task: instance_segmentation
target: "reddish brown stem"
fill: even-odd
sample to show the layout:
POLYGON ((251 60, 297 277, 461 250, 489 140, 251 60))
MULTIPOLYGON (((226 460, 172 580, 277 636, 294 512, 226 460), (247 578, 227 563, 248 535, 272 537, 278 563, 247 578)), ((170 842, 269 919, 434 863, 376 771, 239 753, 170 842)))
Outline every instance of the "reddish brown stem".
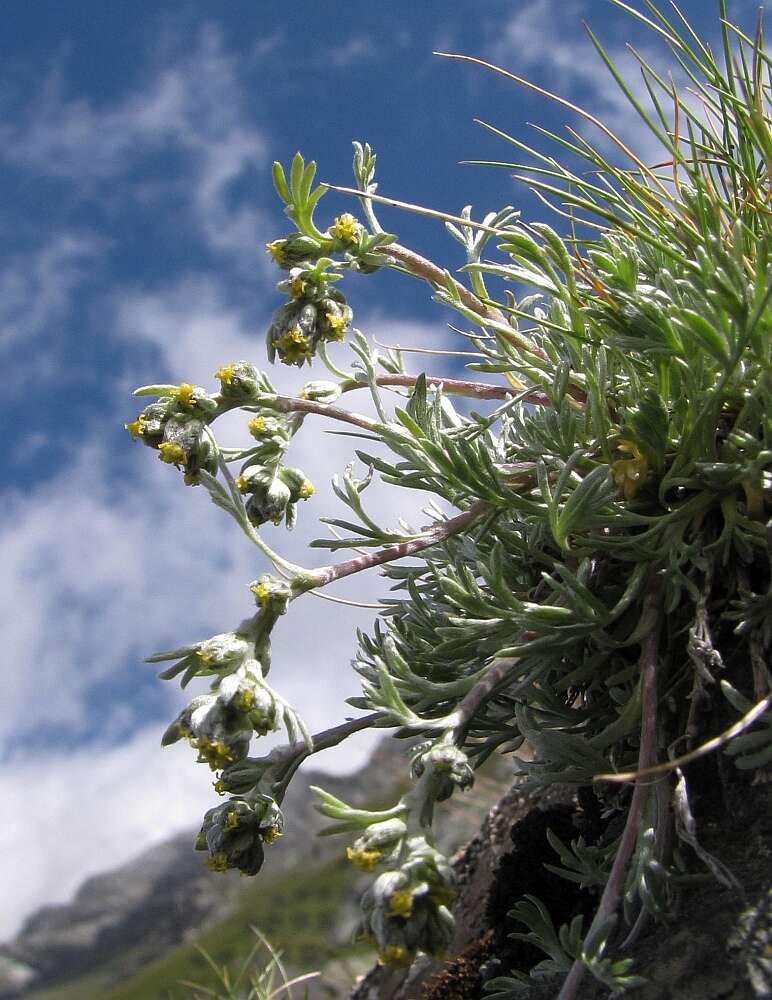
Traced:
MULTIPOLYGON (((505 399, 520 395, 522 391, 511 387, 471 381, 427 375, 426 380, 427 385, 434 386, 442 385, 445 391, 449 394, 486 400, 505 399)), ((419 376, 403 374, 389 374, 376 377, 376 383, 380 386, 399 386, 410 387, 414 386, 419 376)), ((521 397, 526 401, 547 406, 551 405, 549 398, 542 392, 535 390, 521 397)))
POLYGON ((489 504, 483 501, 478 501, 467 510, 432 527, 418 537, 365 554, 340 563, 313 571, 297 583, 303 591, 314 588, 327 585, 337 580, 370 568, 399 559, 409 557, 466 529, 472 525, 491 509, 489 504))

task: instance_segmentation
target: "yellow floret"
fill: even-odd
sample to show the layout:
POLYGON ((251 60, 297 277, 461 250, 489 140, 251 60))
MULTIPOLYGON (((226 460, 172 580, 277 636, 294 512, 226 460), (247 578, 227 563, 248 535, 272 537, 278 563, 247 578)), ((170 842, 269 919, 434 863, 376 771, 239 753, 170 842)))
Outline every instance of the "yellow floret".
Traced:
POLYGON ((334 219, 331 229, 333 236, 342 241, 351 243, 356 242, 361 226, 357 219, 349 213, 344 213, 334 219))
POLYGON ((298 491, 298 494, 301 499, 307 499, 314 494, 315 490, 313 485, 310 481, 306 479, 301 484, 298 491))
POLYGON ((247 493, 249 490, 249 480, 242 475, 241 475, 236 478, 235 483, 240 493, 247 493))
POLYGON ((275 348, 279 353, 282 361, 289 364, 309 358, 312 352, 310 343, 299 326, 294 326, 275 342, 275 348))
POLYGON ((228 862, 227 855, 223 852, 219 852, 211 856, 207 861, 207 866, 212 870, 218 872, 224 872, 230 867, 228 862))
POLYGON ((631 458, 619 459, 612 464, 612 472, 616 485, 622 489, 626 500, 633 499, 647 475, 649 468, 649 462, 636 443, 630 440, 622 439, 617 443, 617 449, 631 454, 631 458))
POLYGON ((256 583, 251 586, 250 589, 260 604, 264 606, 268 601, 270 596, 270 592, 267 586, 262 583, 256 583))
POLYGON ((304 295, 306 288, 306 282, 298 276, 293 278, 290 285, 290 293, 293 298, 298 298, 304 295))
POLYGON ((126 430, 128 431, 133 438, 138 439, 144 432, 144 428, 145 418, 141 413, 136 420, 124 425, 126 430))
POLYGON ((224 826, 225 830, 232 830, 238 827, 240 820, 238 814, 234 809, 227 814, 224 826))
POLYGON ((339 341, 343 340, 345 332, 347 326, 347 322, 344 316, 330 313, 325 314, 330 329, 332 332, 332 339, 339 341))
POLYGON ((395 892, 390 899, 390 904, 389 915, 406 918, 411 915, 413 907, 413 897, 410 889, 403 889, 395 892))
POLYGON ((255 697, 254 692, 249 690, 245 690, 236 695, 233 699, 231 703, 237 711, 246 712, 250 710, 254 705, 255 697))
POLYGON ((270 844, 283 835, 281 830, 278 826, 274 825, 261 830, 261 836, 265 843, 270 844))
POLYGON ((174 394, 175 398, 180 405, 184 407, 189 407, 195 403, 195 387, 189 383, 182 383, 176 390, 174 394))
POLYGON ((215 373, 215 378, 216 378, 226 385, 230 385, 233 379, 235 373, 233 364, 228 364, 218 369, 215 373))
POLYGON ((202 737, 191 741, 193 745, 199 752, 199 762, 207 763, 212 770, 221 770, 235 761, 230 747, 222 741, 202 737))
POLYGON ((247 425, 250 432, 253 436, 260 436, 266 432, 267 426, 265 418, 261 416, 256 416, 250 420, 247 425))
POLYGON ((356 849, 352 847, 347 847, 347 859, 358 869, 362 871, 369 872, 374 871, 377 863, 382 857, 382 852, 375 850, 370 851, 363 849, 356 849))
POLYGON ((287 241, 280 239, 265 244, 266 251, 276 263, 281 265, 284 260, 284 248, 287 241))
POLYGON ((162 461, 169 464, 184 464, 186 455, 181 445, 173 442, 164 442, 159 445, 159 456, 162 461))
POLYGON ((412 964, 412 955, 405 946, 390 946, 379 951, 379 963, 394 967, 406 967, 412 964))

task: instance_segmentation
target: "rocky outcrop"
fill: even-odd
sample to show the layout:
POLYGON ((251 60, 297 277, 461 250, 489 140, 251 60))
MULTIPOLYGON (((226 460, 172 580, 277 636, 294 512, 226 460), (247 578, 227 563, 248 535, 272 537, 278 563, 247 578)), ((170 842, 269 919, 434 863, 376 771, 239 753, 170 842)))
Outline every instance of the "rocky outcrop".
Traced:
MULTIPOLYGON (((720 883, 686 850, 681 853, 692 874, 684 882, 677 910, 667 923, 646 926, 628 954, 635 958, 635 972, 647 981, 630 995, 637 1000, 759 1000, 772 997, 772 784, 759 780, 752 784, 718 765, 701 783, 704 790, 699 827, 702 847, 726 866, 738 884, 731 890, 720 883)), ((489 813, 478 834, 453 860, 461 889, 454 908, 458 929, 445 964, 422 957, 407 971, 375 966, 354 989, 351 1000, 480 1000, 486 981, 516 969, 524 973, 544 956, 528 944, 508 936, 519 929, 507 914, 524 893, 532 893, 545 902, 557 927, 579 913, 593 914, 597 899, 544 869, 544 863, 556 861, 544 837, 548 826, 566 842, 578 835, 598 835, 600 816, 594 812, 591 792, 576 796, 568 787, 556 786, 537 799, 525 799, 513 786, 489 813)), ((524 1000, 553 1000, 560 988, 559 978, 526 984, 517 995, 524 1000)), ((610 991, 587 975, 576 1000, 605 1000, 610 991)))

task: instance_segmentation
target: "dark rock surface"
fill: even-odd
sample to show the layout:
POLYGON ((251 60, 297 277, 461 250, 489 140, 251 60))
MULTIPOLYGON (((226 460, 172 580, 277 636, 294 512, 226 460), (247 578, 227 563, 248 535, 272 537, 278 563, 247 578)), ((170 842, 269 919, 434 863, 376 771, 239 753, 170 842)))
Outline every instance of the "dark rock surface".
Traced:
MULTIPOLYGON (((628 995, 638 1000, 759 1000, 772 997, 772 784, 759 781, 752 785, 733 774, 729 783, 716 777, 701 799, 699 835, 702 846, 725 865, 740 884, 737 892, 725 888, 694 859, 671 924, 647 925, 629 954, 636 958, 635 971, 648 982, 628 995)), ((547 826, 568 842, 582 832, 591 843, 599 822, 586 791, 577 798, 569 788, 557 786, 530 802, 514 786, 491 811, 476 837, 453 859, 460 889, 454 910, 458 929, 445 964, 421 957, 408 972, 375 966, 354 989, 351 1000, 481 1000, 484 981, 517 968, 525 971, 544 956, 527 944, 509 939, 510 931, 523 930, 506 916, 516 901, 528 892, 545 901, 557 927, 579 913, 592 914, 597 898, 548 872, 542 864, 557 861, 544 836, 547 826)), ((523 1000, 552 1000, 560 990, 560 978, 535 983, 520 995, 523 1000)), ((609 996, 609 990, 586 975, 576 1000, 600 1000, 609 996)))

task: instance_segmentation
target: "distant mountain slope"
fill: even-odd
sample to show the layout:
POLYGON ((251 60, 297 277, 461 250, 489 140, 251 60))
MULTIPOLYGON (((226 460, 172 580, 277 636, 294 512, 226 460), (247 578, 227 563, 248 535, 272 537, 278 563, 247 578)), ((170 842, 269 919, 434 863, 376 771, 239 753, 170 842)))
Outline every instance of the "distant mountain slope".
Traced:
MULTIPOLYGON (((245 879, 234 872, 213 874, 193 847, 194 831, 152 848, 121 868, 86 880, 69 904, 44 908, 29 918, 14 941, 0 948, 0 998, 23 997, 35 1000, 160 1000, 187 995, 174 988, 180 978, 206 979, 206 966, 191 944, 198 940, 222 962, 246 956, 253 940, 248 924, 257 924, 283 949, 290 964, 301 972, 343 956, 355 958, 362 948, 350 944, 356 921, 357 874, 342 862, 344 845, 339 838, 317 838, 324 821, 313 809, 308 785, 318 783, 356 805, 390 805, 407 779, 407 744, 387 738, 377 747, 368 763, 353 775, 342 778, 311 772, 297 774, 285 801, 286 834, 272 847, 264 869, 256 879, 245 879)), ((454 800, 450 822, 445 824, 450 849, 472 836, 487 805, 499 795, 503 777, 480 775, 481 790, 454 800)))

